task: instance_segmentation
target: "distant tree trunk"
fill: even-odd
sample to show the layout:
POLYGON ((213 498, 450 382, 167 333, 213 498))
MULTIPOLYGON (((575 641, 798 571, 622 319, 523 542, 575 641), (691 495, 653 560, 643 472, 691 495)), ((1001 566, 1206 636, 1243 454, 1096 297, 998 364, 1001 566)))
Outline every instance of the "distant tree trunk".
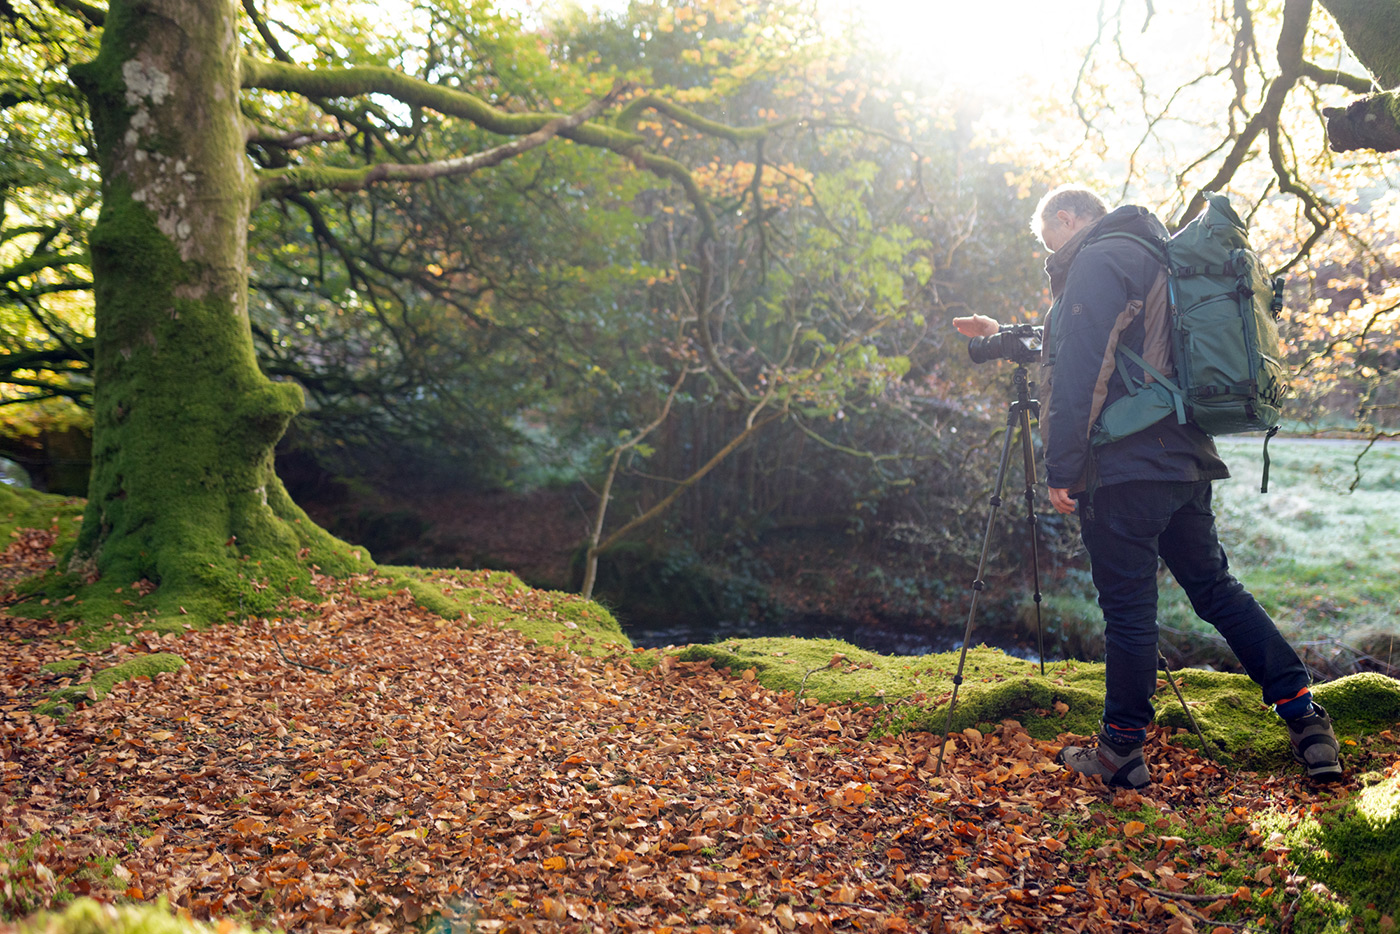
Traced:
POLYGON ((269 381, 257 367, 248 319, 246 230, 254 195, 239 104, 239 44, 234 0, 112 0, 98 57, 72 75, 90 103, 104 202, 90 240, 96 307, 93 471, 83 526, 70 568, 121 586, 143 578, 160 586, 162 611, 206 609, 211 615, 236 595, 257 607, 269 585, 282 594, 292 577, 308 578, 298 552, 328 569, 354 562, 349 548, 313 525, 290 499, 273 471, 272 448, 303 403, 299 386, 269 381))

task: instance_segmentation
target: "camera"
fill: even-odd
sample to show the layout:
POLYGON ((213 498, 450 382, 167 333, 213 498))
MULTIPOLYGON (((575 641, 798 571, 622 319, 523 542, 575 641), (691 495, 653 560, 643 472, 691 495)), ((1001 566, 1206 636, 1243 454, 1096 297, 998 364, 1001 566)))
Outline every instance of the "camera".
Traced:
POLYGON ((1021 364, 1037 361, 1041 353, 1043 327, 1034 325, 1021 324, 1001 327, 997 333, 989 336, 970 338, 968 345, 968 353, 974 364, 980 364, 993 360, 1004 359, 1021 364))

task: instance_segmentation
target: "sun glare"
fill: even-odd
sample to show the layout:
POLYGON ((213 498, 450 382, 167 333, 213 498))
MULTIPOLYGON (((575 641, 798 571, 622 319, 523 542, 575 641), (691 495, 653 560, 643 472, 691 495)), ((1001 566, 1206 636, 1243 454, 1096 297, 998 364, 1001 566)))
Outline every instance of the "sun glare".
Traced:
POLYGON ((1093 39, 1099 8, 1099 0, 932 0, 828 0, 831 10, 862 27, 876 44, 887 49, 911 76, 960 86, 994 99, 1010 97, 1034 84, 1042 90, 1054 90, 1072 80, 1079 53, 1093 39))

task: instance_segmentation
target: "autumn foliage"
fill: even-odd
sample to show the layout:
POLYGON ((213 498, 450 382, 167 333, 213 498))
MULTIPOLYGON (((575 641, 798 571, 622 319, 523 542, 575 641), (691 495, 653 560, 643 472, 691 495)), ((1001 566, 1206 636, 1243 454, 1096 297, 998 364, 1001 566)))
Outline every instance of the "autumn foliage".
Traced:
POLYGON ((194 917, 247 917, 292 931, 391 930, 434 918, 483 931, 654 931, 1233 930, 1256 913, 1255 896, 1309 884, 1286 867, 1287 847, 1260 829, 1256 817, 1269 806, 1306 814, 1344 798, 1314 795, 1296 778, 1229 774, 1161 735, 1152 743, 1157 783, 1145 796, 1070 778, 1052 760, 1059 743, 1034 740, 1013 720, 955 735, 941 776, 934 775, 939 737, 923 733, 867 739, 885 711, 877 706, 828 704, 762 688, 751 675, 635 652, 592 658, 536 645, 510 630, 448 622, 417 607, 405 592, 374 601, 356 595, 357 582, 324 582, 325 603, 301 606, 301 615, 166 637, 137 632, 131 645, 112 645, 103 666, 151 652, 177 652, 187 663, 178 672, 126 682, 62 722, 31 713, 56 680, 52 665, 74 652, 49 623, 0 617, 6 655, 0 701, 0 881, 5 914, 14 917, 76 892, 113 900, 167 900, 194 917), (1233 839, 1225 846, 1188 845, 1189 829, 1209 813, 1233 839))

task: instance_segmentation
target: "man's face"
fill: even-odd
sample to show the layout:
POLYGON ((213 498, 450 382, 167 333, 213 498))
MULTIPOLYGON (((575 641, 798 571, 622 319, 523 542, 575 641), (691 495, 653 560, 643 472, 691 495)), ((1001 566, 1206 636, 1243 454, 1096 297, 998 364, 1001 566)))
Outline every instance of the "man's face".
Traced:
POLYGON ((1044 221, 1042 228, 1042 239, 1047 248, 1052 252, 1056 252, 1065 246, 1082 225, 1077 216, 1065 210, 1061 210, 1044 221))

